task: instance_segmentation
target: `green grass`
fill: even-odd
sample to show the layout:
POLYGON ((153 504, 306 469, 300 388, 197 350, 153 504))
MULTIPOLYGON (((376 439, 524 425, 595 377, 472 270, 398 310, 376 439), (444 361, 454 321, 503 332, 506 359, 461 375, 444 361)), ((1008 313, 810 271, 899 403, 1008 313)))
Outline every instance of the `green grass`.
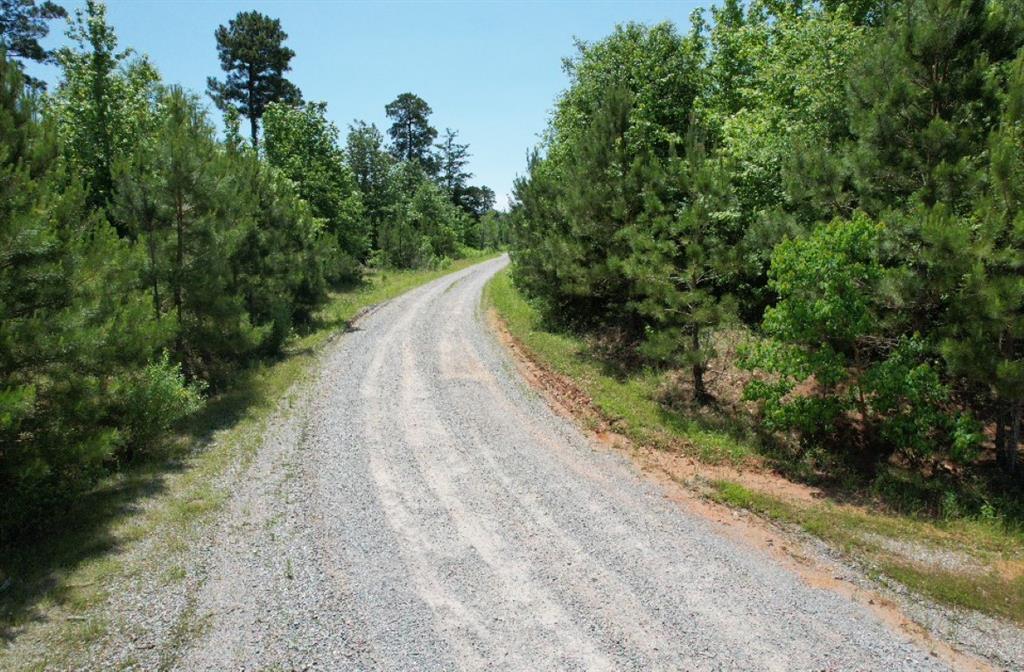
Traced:
POLYGON ((184 422, 178 435, 157 453, 105 479, 60 519, 34 537, 0 550, 0 583, 11 581, 0 594, 0 644, 17 640, 28 645, 0 649, 0 669, 67 668, 70 657, 106 634, 108 624, 90 612, 107 599, 107 587, 113 578, 139 575, 165 582, 184 581, 189 549, 202 528, 227 499, 228 493, 214 485, 229 465, 249 460, 260 444, 267 419, 291 390, 307 379, 323 344, 344 330, 363 308, 385 301, 419 285, 491 257, 494 253, 478 253, 434 271, 374 271, 361 286, 333 294, 311 329, 292 338, 280 359, 255 365, 241 372, 227 391, 209 400, 202 412, 184 422), (142 539, 152 542, 146 557, 126 561, 125 549, 142 539))
MULTIPOLYGON (((823 539, 885 575, 941 603, 974 609, 1024 624, 1024 531, 1014 523, 966 516, 945 520, 907 514, 874 512, 862 507, 845 506, 826 500, 813 506, 782 499, 731 481, 715 481, 708 494, 712 499, 733 507, 746 509, 766 518, 800 528, 823 539), (980 570, 951 572, 914 559, 914 551, 931 549, 966 555, 980 570), (907 553, 895 551, 893 546, 905 545, 907 553)), ((656 399, 664 378, 652 370, 618 375, 589 353, 584 339, 544 328, 540 315, 514 287, 507 270, 497 275, 484 290, 487 302, 500 314, 511 334, 544 366, 569 378, 590 397, 600 414, 631 439, 647 446, 682 449, 706 463, 749 464, 758 450, 755 442, 738 438, 735 432, 709 427, 705 423, 665 409, 656 399)))
POLYGON ((485 299, 502 317, 511 333, 543 363, 555 371, 570 378, 588 395, 599 412, 617 431, 638 442, 659 447, 677 446, 693 453, 705 462, 743 464, 755 454, 754 448, 749 442, 736 438, 733 433, 708 427, 703 423, 666 410, 656 399, 658 390, 665 380, 662 373, 650 370, 636 372, 623 376, 590 354, 583 338, 544 329, 539 313, 516 290, 507 269, 494 276, 485 289, 485 299))
POLYGON ((721 480, 712 483, 711 498, 721 503, 748 510, 775 521, 797 526, 827 541, 881 573, 938 602, 979 611, 1024 624, 1024 540, 1019 530, 1007 530, 1002 526, 985 521, 960 520, 948 526, 936 522, 870 512, 836 505, 828 502, 811 505, 796 504, 746 487, 736 482, 721 480), (965 558, 983 569, 935 567, 926 560, 929 550, 945 551, 965 558), (908 550, 895 550, 884 541, 891 540, 905 545, 908 550), (996 563, 1002 563, 1007 571, 997 571, 996 563))

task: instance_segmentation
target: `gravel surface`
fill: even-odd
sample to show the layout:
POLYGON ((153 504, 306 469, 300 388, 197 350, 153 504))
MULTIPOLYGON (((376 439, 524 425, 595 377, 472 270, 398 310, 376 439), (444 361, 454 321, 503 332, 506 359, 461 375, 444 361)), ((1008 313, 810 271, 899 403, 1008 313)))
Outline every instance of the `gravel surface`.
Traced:
POLYGON ((683 512, 621 456, 595 446, 521 381, 508 357, 485 326, 479 303, 483 283, 508 261, 500 258, 442 278, 392 301, 361 320, 357 329, 329 347, 319 379, 285 421, 274 425, 211 538, 208 577, 193 596, 192 627, 171 667, 190 670, 313 669, 449 670, 453 669, 936 670, 944 667, 855 604, 829 591, 813 588, 769 558, 716 534, 708 522, 683 512))

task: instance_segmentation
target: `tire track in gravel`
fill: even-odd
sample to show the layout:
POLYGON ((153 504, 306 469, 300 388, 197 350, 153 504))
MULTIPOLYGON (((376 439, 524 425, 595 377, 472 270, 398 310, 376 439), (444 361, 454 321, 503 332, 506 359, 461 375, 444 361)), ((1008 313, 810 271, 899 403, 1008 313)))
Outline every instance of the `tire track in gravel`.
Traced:
POLYGON ((948 668, 864 608, 831 591, 814 588, 771 557, 717 533, 713 525, 679 507, 621 455, 594 445, 521 380, 508 356, 486 326, 479 304, 483 284, 508 261, 500 258, 447 276, 398 298, 361 318, 356 329, 331 345, 308 392, 301 418, 284 424, 256 458, 244 484, 228 507, 212 552, 211 577, 195 600, 207 627, 185 647, 178 669, 329 669, 448 670, 452 669, 939 670, 948 668))

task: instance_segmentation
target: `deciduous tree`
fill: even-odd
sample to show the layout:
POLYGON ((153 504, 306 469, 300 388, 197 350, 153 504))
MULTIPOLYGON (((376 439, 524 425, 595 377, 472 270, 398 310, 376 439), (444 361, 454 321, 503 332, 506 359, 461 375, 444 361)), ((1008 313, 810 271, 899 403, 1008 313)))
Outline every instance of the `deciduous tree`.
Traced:
POLYGON ((371 247, 376 246, 378 239, 377 233, 395 196, 392 183, 391 172, 394 159, 384 148, 383 135, 376 126, 362 121, 356 121, 350 126, 346 141, 345 157, 352 171, 361 194, 371 240, 371 247))
MULTIPOLYGON (((145 57, 136 57, 130 49, 119 50, 115 30, 107 23, 105 4, 89 0, 84 10, 78 10, 68 34, 77 47, 60 49, 56 57, 63 70, 63 76, 54 95, 49 100, 49 111, 56 122, 63 148, 77 174, 82 176, 88 191, 88 201, 93 210, 109 206, 113 190, 113 166, 121 158, 147 149, 156 124, 153 105, 159 82, 157 71, 145 57)), ((118 230, 123 236, 132 233, 119 225, 118 230)))
POLYGON ((359 278, 359 264, 366 261, 369 251, 369 228, 365 215, 360 190, 339 146, 339 130, 326 119, 326 103, 308 103, 298 107, 272 102, 265 114, 265 151, 268 162, 279 169, 295 184, 299 194, 311 205, 313 214, 324 220, 326 230, 334 239, 341 256, 336 260, 337 266, 331 274, 336 279, 350 281, 359 278))

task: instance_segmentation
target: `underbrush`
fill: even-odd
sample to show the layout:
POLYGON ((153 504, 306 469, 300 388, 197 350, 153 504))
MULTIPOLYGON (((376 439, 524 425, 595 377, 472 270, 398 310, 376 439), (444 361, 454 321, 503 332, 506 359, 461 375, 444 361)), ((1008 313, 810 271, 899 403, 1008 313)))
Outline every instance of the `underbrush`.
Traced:
POLYGON ((623 367, 607 360, 614 348, 580 334, 568 333, 544 324, 538 311, 516 290, 506 270, 490 281, 484 293, 511 333, 541 365, 572 380, 611 428, 643 446, 682 451, 704 463, 773 472, 819 489, 826 499, 813 506, 761 492, 734 481, 715 482, 710 496, 725 504, 745 508, 772 519, 793 524, 828 541, 882 573, 935 600, 1000 616, 1024 624, 1024 515, 1018 498, 997 492, 979 471, 922 473, 898 464, 884 465, 873 480, 866 480, 826 451, 801 449, 784 437, 774 436, 760 428, 753 408, 742 401, 743 374, 730 364, 742 334, 725 334, 708 376, 709 387, 716 397, 712 404, 695 405, 687 394, 685 376, 642 366, 623 367))

